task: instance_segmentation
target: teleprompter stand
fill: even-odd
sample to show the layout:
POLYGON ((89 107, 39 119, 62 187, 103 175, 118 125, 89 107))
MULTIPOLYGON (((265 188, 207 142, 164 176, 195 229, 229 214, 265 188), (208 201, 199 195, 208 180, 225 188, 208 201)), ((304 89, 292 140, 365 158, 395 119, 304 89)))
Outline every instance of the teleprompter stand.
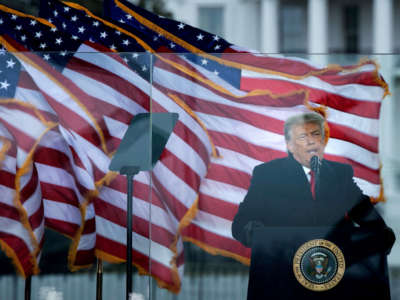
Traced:
POLYGON ((164 149, 168 139, 178 119, 178 113, 142 113, 136 115, 129 126, 110 164, 109 169, 113 171, 117 171, 121 174, 126 176, 127 180, 127 250, 126 258, 127 260, 126 269, 126 299, 128 300, 129 296, 132 292, 132 206, 133 184, 133 177, 141 171, 147 171, 151 170, 159 159, 161 154, 164 149))

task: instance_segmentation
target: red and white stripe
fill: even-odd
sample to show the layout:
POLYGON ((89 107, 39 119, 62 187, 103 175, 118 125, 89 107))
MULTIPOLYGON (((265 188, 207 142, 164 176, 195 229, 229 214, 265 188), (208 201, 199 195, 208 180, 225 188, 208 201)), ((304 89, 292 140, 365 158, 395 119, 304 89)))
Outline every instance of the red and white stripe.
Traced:
POLYGON ((0 169, 0 190, 2 196, 0 200, 0 238, 3 251, 9 253, 7 250, 13 251, 16 258, 16 263, 17 269, 23 276, 27 276, 33 274, 37 266, 36 259, 34 255, 35 247, 31 239, 30 230, 22 224, 20 212, 15 205, 14 200, 16 195, 15 186, 16 160, 16 144, 12 136, 0 122, 0 129, 1 135, 0 146, 2 150, 6 142, 9 148, 2 158, 0 169))
MULTIPOLYGON (((205 176, 211 148, 208 137, 199 124, 178 105, 165 95, 157 90, 127 67, 116 55, 99 54, 89 55, 82 53, 77 53, 76 58, 87 64, 93 65, 90 77, 79 69, 79 64, 72 66, 68 65, 64 73, 72 80, 79 80, 87 83, 86 90, 94 93, 100 87, 108 87, 101 89, 103 95, 98 95, 99 99, 107 98, 108 103, 114 106, 116 111, 122 110, 125 114, 129 112, 126 105, 122 101, 133 102, 129 106, 138 106, 138 112, 147 111, 149 102, 144 102, 141 107, 128 96, 133 95, 139 99, 150 100, 151 94, 153 111, 174 111, 179 113, 179 121, 167 144, 160 162, 156 164, 151 174, 140 174, 135 177, 133 220, 134 234, 133 238, 146 239, 152 246, 151 257, 153 265, 151 272, 163 282, 171 286, 175 285, 171 271, 171 262, 175 255, 179 255, 176 263, 180 274, 183 270, 183 250, 180 238, 177 245, 178 254, 173 250, 179 224, 196 199, 201 178, 205 176), (104 73, 104 69, 118 79, 126 82, 126 90, 113 90, 109 83, 99 78, 93 79, 93 71, 97 68, 104 73), (150 183, 150 175, 152 179, 152 187, 150 183), (154 218, 153 211, 157 212, 154 218)), ((124 177, 118 176, 111 184, 104 186, 95 202, 97 236, 99 240, 95 248, 123 260, 125 256, 125 234, 121 235, 121 230, 125 225, 126 213, 126 185, 124 177), (113 197, 107 197, 108 193, 113 193, 113 197), (113 230, 116 234, 111 234, 108 230, 113 230)), ((114 118, 115 113, 111 112, 104 117, 110 133, 113 138, 120 140, 127 128, 130 119, 123 120, 114 118)), ((143 242, 138 243, 133 242, 134 262, 143 269, 148 269, 148 248, 143 247, 143 242)), ((108 166, 102 172, 108 171, 108 166)))
MULTIPOLYGON (((34 171, 32 178, 35 178, 36 189, 32 190, 32 180, 26 182, 25 178, 31 173, 28 173, 18 180, 22 182, 22 196, 19 200, 27 202, 18 210, 14 207, 13 222, 24 219, 24 213, 29 217, 29 225, 21 226, 26 229, 18 233, 14 230, 14 237, 3 232, 1 238, 15 253, 13 261, 23 275, 29 275, 37 272, 37 262, 43 242, 43 233, 44 225, 72 238, 75 236, 81 224, 81 216, 80 207, 85 189, 80 185, 76 175, 84 172, 75 172, 79 166, 75 166, 72 153, 57 128, 55 127, 40 138, 40 142, 36 147, 30 158, 32 162, 29 169, 34 171), (30 233, 30 241, 23 238, 30 233), (35 198, 29 197, 29 190, 35 198), (37 257, 33 257, 37 251, 37 257)), ((16 151, 14 157, 18 157, 22 162, 28 153, 27 149, 37 141, 37 136, 31 135, 41 131, 44 125, 37 119, 39 114, 47 122, 58 122, 58 117, 41 93, 26 71, 21 70, 13 104, 15 113, 6 115, 3 121, 18 138, 14 144, 16 151)), ((14 170, 12 174, 2 171, 1 183, 8 183, 6 188, 8 193, 16 193, 17 183, 14 170), (6 173, 8 178, 13 178, 12 181, 5 181, 4 177, 6 173)), ((13 227, 5 225, 1 227, 12 231, 13 227)), ((8 196, 4 200, 13 200, 14 196, 8 196)))
MULTIPOLYGON (((283 95, 297 91, 307 91, 311 105, 324 104, 327 108, 327 118, 330 128, 330 138, 325 151, 326 158, 351 164, 355 172, 355 180, 367 195, 378 197, 380 192, 378 142, 379 109, 385 90, 376 80, 376 68, 374 64, 366 64, 358 68, 344 68, 345 71, 331 72, 326 71, 317 76, 305 76, 296 80, 290 77, 320 71, 302 60, 294 62, 295 68, 290 60, 281 60, 280 66, 275 58, 272 68, 276 72, 293 72, 287 76, 242 70, 242 90, 237 90, 218 79, 216 75, 183 59, 175 58, 180 64, 188 67, 197 74, 192 77, 163 63, 157 63, 153 78, 156 86, 166 93, 174 94, 184 100, 204 123, 222 158, 212 158, 207 175, 200 186, 199 209, 196 217, 184 232, 185 238, 212 252, 222 253, 246 262, 250 252, 231 237, 231 224, 239 203, 243 200, 250 182, 253 167, 259 163, 286 156, 286 148, 283 132, 284 121, 291 115, 307 110, 304 105, 285 105, 284 96, 279 106, 272 106, 265 95, 265 106, 262 101, 252 102, 251 96, 245 97, 245 90, 249 91, 257 89, 267 91, 277 95, 283 95), (225 88, 225 92, 219 88, 203 83, 202 78, 207 78, 225 88)), ((249 55, 254 59, 254 54, 242 54, 240 60, 243 64, 249 55)), ((267 68, 267 58, 263 67, 267 68)))
POLYGON ((112 256, 117 260, 125 260, 125 220, 121 215, 126 214, 126 185, 124 177, 118 176, 110 183, 104 183, 98 187, 93 184, 107 176, 110 159, 109 153, 116 149, 132 117, 139 112, 149 111, 151 101, 152 112, 174 111, 179 113, 179 120, 168 142, 160 160, 150 174, 138 176, 135 182, 135 200, 142 205, 142 209, 134 212, 134 241, 133 245, 134 263, 157 278, 165 285, 175 290, 179 290, 179 276, 183 271, 183 245, 178 229, 197 199, 201 179, 205 176, 210 159, 211 145, 206 132, 189 114, 170 98, 156 89, 132 71, 117 55, 98 53, 95 47, 84 44, 64 70, 62 74, 58 73, 38 57, 31 53, 25 54, 20 60, 48 104, 47 110, 50 114, 54 113, 59 123, 57 132, 51 131, 52 137, 43 142, 42 152, 39 152, 36 164, 41 171, 46 172, 41 179, 46 204, 50 210, 45 209, 46 219, 49 223, 78 234, 76 251, 72 253, 72 265, 77 268, 92 262, 95 249, 107 254, 106 259, 112 256), (65 190, 70 198, 64 199, 54 192, 55 187, 60 190, 65 190), (85 192, 97 191, 99 195, 85 199, 85 192), (143 212, 146 207, 160 217, 153 220, 153 216, 143 212), (118 198, 108 198, 105 192, 119 194, 118 198), (68 207, 65 214, 56 210, 62 207, 68 207), (45 155, 46 152, 53 153, 57 160, 45 155), (83 225, 79 219, 83 214, 85 218, 83 225), (151 245, 150 258, 146 246, 151 245), (151 271, 148 263, 151 259, 152 263, 151 271), (56 178, 67 178, 64 182, 56 178), (63 143, 52 142, 61 139, 63 143), (103 205, 107 205, 107 210, 103 209, 103 205), (90 73, 86 67, 90 65, 90 73), (57 164, 61 156, 61 162, 57 164))
MULTIPOLYGON (((82 210, 85 203, 85 196, 89 190, 94 189, 94 183, 89 174, 83 166, 80 159, 76 156, 76 152, 69 146, 57 127, 50 131, 42 138, 34 156, 35 165, 38 171, 42 193, 44 208, 46 226, 55 230, 74 239, 74 244, 78 242, 79 236, 76 236, 82 224, 82 210)), ((35 84, 26 72, 22 72, 20 77, 19 86, 15 95, 35 106, 43 116, 46 116, 48 120, 58 121, 58 116, 40 92, 35 84)), ((85 262, 86 266, 95 260, 93 256, 85 262)))
POLYGON ((332 75, 309 76, 303 79, 294 80, 286 77, 259 73, 243 70, 242 89, 251 90, 262 87, 276 91, 286 89, 304 89, 309 91, 310 102, 325 105, 327 109, 327 118, 331 132, 329 141, 325 150, 326 158, 351 164, 354 168, 356 181, 367 195, 378 198, 380 191, 379 163, 378 150, 379 118, 379 113, 381 102, 385 94, 385 90, 377 81, 378 77, 377 68, 373 63, 363 65, 355 70, 347 69, 332 75))
POLYGON ((14 250, 14 254, 18 260, 17 264, 19 272, 26 276, 35 274, 39 271, 38 266, 44 241, 44 211, 38 173, 32 159, 32 154, 35 150, 36 144, 48 130, 47 126, 34 116, 32 112, 25 109, 21 109, 13 103, 1 103, 0 108, 0 129, 3 145, 8 141, 11 146, 5 154, 1 163, 0 178, 0 188, 2 192, 0 216, 1 227, 0 228, 2 241, 14 250))

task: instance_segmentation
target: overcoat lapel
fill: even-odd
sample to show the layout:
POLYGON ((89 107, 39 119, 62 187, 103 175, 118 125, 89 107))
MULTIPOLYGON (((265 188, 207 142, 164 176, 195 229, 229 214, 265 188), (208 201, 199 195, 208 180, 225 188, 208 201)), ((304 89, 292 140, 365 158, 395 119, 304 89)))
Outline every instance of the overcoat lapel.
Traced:
POLYGON ((307 177, 301 164, 296 161, 290 154, 288 158, 288 165, 286 169, 287 175, 287 182, 290 182, 293 195, 297 195, 298 199, 304 199, 313 200, 313 196, 312 196, 310 183, 307 177))

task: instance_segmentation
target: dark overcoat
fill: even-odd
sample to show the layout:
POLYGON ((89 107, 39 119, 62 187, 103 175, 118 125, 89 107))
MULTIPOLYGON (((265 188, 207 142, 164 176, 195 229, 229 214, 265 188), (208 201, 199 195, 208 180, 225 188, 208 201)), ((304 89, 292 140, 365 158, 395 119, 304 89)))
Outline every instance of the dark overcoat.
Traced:
POLYGON ((288 157, 261 164, 254 168, 250 186, 247 194, 240 205, 232 225, 232 234, 238 241, 243 241, 243 228, 249 221, 256 220, 267 226, 334 226, 346 219, 351 220, 363 226, 383 226, 384 222, 375 210, 368 197, 364 195, 353 179, 353 171, 352 166, 323 159, 320 169, 320 175, 316 189, 316 200, 312 195, 310 185, 303 168, 290 154, 288 157))
POLYGON ((290 154, 288 157, 271 161, 255 167, 248 192, 240 205, 232 224, 232 236, 247 247, 252 247, 248 299, 335 299, 339 298, 344 299, 390 299, 390 293, 388 284, 387 267, 385 251, 389 250, 394 240, 388 242, 381 232, 385 232, 386 224, 377 212, 367 196, 363 194, 353 178, 352 166, 323 159, 317 183, 315 200, 312 195, 310 185, 303 168, 290 154), (335 228, 325 238, 340 244, 344 249, 348 264, 344 279, 336 288, 324 293, 311 292, 302 287, 295 279, 291 268, 294 253, 301 244, 298 239, 313 232, 320 234, 325 228, 335 228), (253 234, 248 229, 255 230, 247 225, 253 222, 263 225, 257 227, 256 242, 250 238, 253 234), (374 236, 364 239, 365 234, 374 231, 374 236), (374 284, 368 290, 368 282, 370 278, 374 284), (363 237, 357 243, 353 239, 358 240, 359 236, 363 237), (291 245, 295 245, 295 249, 291 249, 291 245))

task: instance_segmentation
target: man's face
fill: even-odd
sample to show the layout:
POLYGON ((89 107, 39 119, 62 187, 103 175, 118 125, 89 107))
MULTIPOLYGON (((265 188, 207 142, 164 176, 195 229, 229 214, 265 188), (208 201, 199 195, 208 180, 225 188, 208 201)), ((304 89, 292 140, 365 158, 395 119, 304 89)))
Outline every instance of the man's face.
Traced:
POLYGON ((304 124, 295 125, 291 128, 290 135, 290 139, 287 143, 287 148, 293 155, 296 160, 303 165, 310 168, 310 160, 312 156, 317 155, 321 160, 323 157, 324 149, 325 147, 321 130, 319 125, 314 123, 306 123, 304 124))

